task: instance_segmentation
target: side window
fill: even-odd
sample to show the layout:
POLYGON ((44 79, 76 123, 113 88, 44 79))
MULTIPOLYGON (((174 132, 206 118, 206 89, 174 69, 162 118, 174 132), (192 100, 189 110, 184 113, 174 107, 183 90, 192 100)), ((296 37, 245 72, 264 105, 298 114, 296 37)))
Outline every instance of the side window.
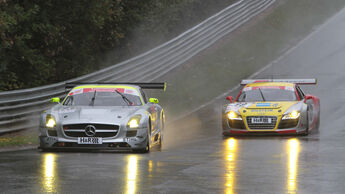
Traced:
POLYGON ((300 99, 304 99, 304 95, 305 96, 303 92, 302 91, 299 86, 296 86, 296 89, 298 94, 300 98, 300 99))
POLYGON ((145 105, 147 103, 147 99, 145 94, 143 90, 141 89, 140 88, 140 92, 143 98, 145 105))
POLYGON ((73 96, 68 96, 63 105, 67 106, 71 106, 73 102, 73 96))

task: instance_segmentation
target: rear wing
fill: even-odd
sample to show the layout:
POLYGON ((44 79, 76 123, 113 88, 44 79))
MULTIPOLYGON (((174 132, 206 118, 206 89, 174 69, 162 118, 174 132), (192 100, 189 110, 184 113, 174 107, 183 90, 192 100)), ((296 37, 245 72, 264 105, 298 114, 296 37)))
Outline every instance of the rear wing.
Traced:
POLYGON ((302 85, 313 85, 317 84, 317 79, 252 79, 250 80, 243 80, 241 81, 241 85, 246 85, 251 83, 268 82, 284 82, 297 84, 302 85))
POLYGON ((71 83, 66 83, 65 88, 66 90, 70 90, 75 87, 77 86, 84 85, 100 84, 103 85, 133 85, 138 86, 143 89, 161 89, 165 91, 166 89, 167 84, 166 82, 156 83, 146 83, 138 82, 140 83, 132 82, 69 82, 71 83))

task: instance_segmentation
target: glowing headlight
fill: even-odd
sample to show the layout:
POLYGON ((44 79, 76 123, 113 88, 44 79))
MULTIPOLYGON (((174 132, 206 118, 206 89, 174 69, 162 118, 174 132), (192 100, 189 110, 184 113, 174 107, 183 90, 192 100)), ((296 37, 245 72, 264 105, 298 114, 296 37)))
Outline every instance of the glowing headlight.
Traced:
POLYGON ((54 128, 56 126, 56 122, 54 117, 52 115, 48 114, 46 117, 46 127, 49 128, 54 128))
POLYGON ((137 116, 132 117, 129 121, 127 125, 129 128, 138 128, 139 126, 140 121, 141 117, 140 115, 135 115, 137 116))
POLYGON ((296 119, 299 118, 300 114, 301 113, 297 111, 293 111, 289 113, 283 115, 282 120, 292 119, 296 119))
POLYGON ((227 113, 227 117, 231 120, 242 120, 241 116, 240 116, 236 113, 237 112, 231 111, 227 113))

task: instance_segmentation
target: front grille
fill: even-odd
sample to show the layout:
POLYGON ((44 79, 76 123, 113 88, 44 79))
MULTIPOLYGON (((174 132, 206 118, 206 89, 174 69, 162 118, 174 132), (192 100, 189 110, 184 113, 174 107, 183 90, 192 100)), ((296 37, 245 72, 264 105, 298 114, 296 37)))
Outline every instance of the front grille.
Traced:
POLYGON ((236 129, 246 129, 245 125, 244 124, 243 120, 232 120, 228 119, 229 125, 231 128, 236 129))
POLYGON ((299 119, 288 119, 286 120, 281 120, 278 127, 280 129, 295 128, 297 126, 299 119))
POLYGON ((84 123, 86 124, 82 123, 84 124, 71 124, 63 125, 63 128, 64 130, 69 129, 84 129, 89 125, 93 125, 93 126, 97 128, 95 129, 102 130, 117 130, 119 129, 119 125, 104 124, 100 124, 84 123))
POLYGON ((88 125, 91 125, 95 127, 96 129, 96 134, 92 137, 113 137, 117 135, 119 128, 119 126, 117 125, 101 124, 97 124, 88 123, 84 124, 73 124, 63 125, 63 130, 66 135, 70 137, 90 137, 86 134, 85 129, 88 125))
MULTIPOLYGON (((117 135, 117 132, 97 132, 96 130, 96 134, 92 137, 113 137, 117 135)), ((77 132, 65 131, 65 133, 67 136, 74 137, 90 137, 88 136, 87 136, 85 132, 77 132)))
POLYGON ((249 129, 256 130, 267 130, 274 129, 276 125, 277 119, 277 117, 275 116, 250 116, 246 118, 247 124, 249 128, 249 129), (252 118, 259 118, 266 119, 270 118, 271 119, 271 123, 252 123, 252 118))

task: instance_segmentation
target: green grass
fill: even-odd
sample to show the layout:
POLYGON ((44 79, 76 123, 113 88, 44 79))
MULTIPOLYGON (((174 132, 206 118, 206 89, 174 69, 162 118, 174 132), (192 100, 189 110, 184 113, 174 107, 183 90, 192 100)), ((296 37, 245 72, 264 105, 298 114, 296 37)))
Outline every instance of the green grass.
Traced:
POLYGON ((221 94, 238 84, 240 80, 246 78, 280 56, 289 48, 295 45, 333 15, 342 9, 345 5, 345 1, 339 0, 330 1, 318 0, 290 0, 288 1, 281 1, 281 4, 266 15, 260 17, 255 21, 231 34, 220 41, 213 46, 192 59, 188 63, 177 68, 157 81, 168 81, 168 87, 165 93, 154 92, 150 94, 159 98, 167 113, 167 118, 174 118, 195 108, 221 94))
POLYGON ((11 135, 7 135, 0 137, 0 148, 10 147, 19 146, 36 145, 38 144, 38 135, 34 133, 30 134, 22 135, 17 135, 13 136, 11 135))

